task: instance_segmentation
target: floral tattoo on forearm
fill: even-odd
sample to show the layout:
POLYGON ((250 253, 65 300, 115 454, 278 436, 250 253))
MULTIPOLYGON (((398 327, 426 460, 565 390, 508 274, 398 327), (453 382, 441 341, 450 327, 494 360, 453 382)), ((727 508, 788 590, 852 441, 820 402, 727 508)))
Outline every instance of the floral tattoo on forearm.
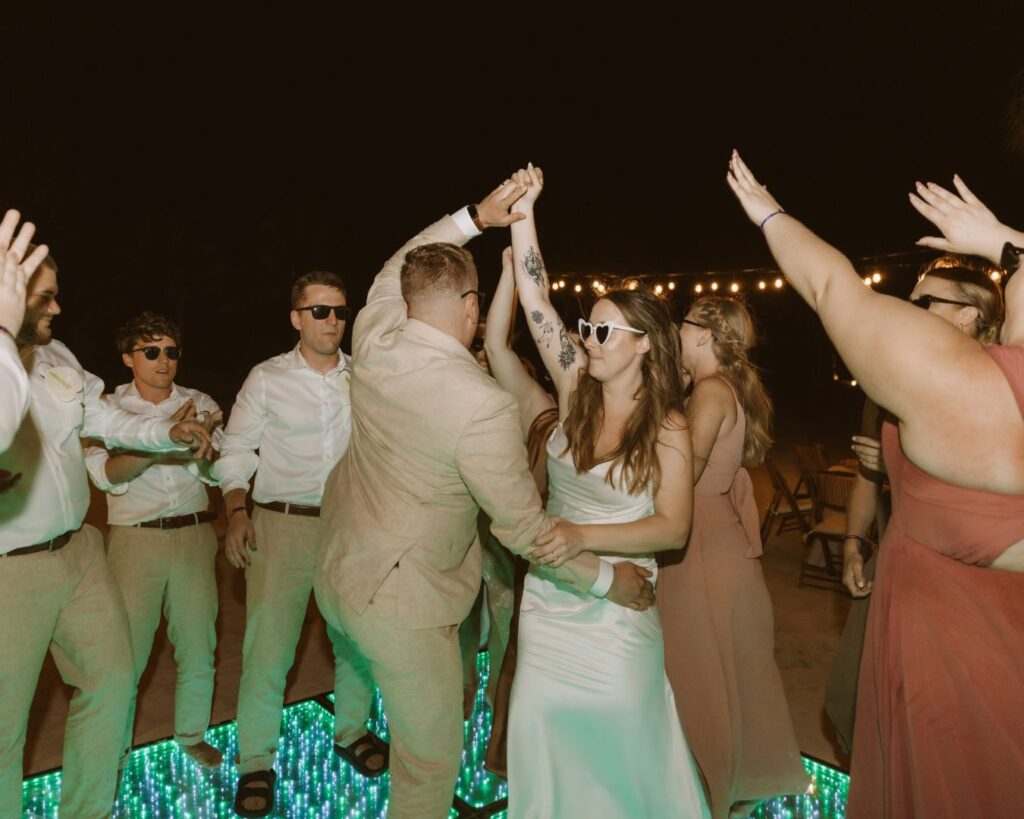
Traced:
POLYGON ((523 266, 525 274, 539 287, 545 287, 544 269, 543 262, 539 254, 535 248, 530 247, 527 252, 523 261, 523 266))
POLYGON ((577 354, 575 347, 569 338, 563 324, 559 329, 560 348, 559 353, 559 364, 565 372, 575 363, 577 354))

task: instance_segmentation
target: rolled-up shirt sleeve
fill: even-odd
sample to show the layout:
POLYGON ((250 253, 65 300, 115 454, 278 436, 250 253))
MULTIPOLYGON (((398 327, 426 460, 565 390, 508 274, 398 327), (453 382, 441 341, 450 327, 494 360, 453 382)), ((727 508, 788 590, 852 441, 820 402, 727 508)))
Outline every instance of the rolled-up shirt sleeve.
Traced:
POLYGON ((260 445, 267 418, 265 391, 262 375, 258 369, 254 369, 247 378, 238 394, 221 441, 220 456, 211 469, 211 474, 224 492, 239 488, 248 491, 250 481, 258 468, 259 458, 256 452, 260 445))
POLYGON ((9 448, 23 420, 28 407, 29 389, 27 375, 19 357, 13 340, 5 333, 0 332, 0 453, 9 448))
POLYGON ((100 490, 107 493, 117 495, 125 494, 129 487, 128 483, 115 484, 110 481, 106 471, 106 466, 111 454, 105 448, 98 446, 88 446, 85 450, 85 462, 88 473, 94 485, 100 490))

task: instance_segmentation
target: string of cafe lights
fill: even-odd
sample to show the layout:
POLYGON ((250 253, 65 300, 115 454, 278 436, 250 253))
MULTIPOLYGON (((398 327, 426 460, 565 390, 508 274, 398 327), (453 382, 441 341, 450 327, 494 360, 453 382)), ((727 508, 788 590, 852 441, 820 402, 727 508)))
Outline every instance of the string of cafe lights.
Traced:
MULTIPOLYGON (((777 268, 764 267, 725 272, 691 272, 687 273, 622 275, 610 274, 565 274, 554 278, 551 284, 552 292, 568 291, 579 299, 586 292, 598 297, 616 287, 632 289, 648 286, 656 295, 670 298, 684 293, 695 296, 714 294, 733 295, 749 292, 765 294, 783 291, 786 287, 785 279, 777 268)), ((854 261, 854 266, 862 276, 865 286, 875 287, 908 271, 915 273, 935 254, 925 249, 910 250, 862 257, 854 261)), ((1002 275, 994 270, 990 277, 998 284, 1002 275)))

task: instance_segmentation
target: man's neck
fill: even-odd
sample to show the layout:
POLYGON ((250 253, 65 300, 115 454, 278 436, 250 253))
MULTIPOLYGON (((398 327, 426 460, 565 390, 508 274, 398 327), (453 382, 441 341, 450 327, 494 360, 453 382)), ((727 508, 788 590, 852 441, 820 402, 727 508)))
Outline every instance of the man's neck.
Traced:
POLYGON ((171 396, 173 385, 163 389, 155 388, 140 382, 138 379, 134 379, 134 384, 141 398, 155 405, 161 403, 166 400, 171 396))
POLYGON ((326 355, 316 352, 300 342, 299 349, 301 355, 310 367, 322 373, 326 373, 336 367, 340 360, 340 351, 336 351, 331 355, 326 355))

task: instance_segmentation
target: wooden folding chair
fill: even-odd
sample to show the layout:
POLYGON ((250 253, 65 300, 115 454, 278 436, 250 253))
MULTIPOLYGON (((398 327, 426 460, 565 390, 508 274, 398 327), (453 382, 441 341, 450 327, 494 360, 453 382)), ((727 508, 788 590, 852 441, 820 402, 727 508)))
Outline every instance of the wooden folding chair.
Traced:
POLYGON ((837 590, 845 588, 842 583, 843 553, 843 538, 846 533, 846 509, 857 476, 851 472, 825 469, 809 472, 808 477, 816 518, 813 528, 804 537, 806 546, 800 574, 800 585, 808 585, 837 590), (822 556, 819 564, 814 558, 817 552, 822 556))
POLYGON ((805 535, 810 532, 813 524, 813 501, 810 497, 800 498, 790 489, 787 482, 770 457, 766 457, 764 463, 773 487, 773 496, 765 512, 761 527, 761 535, 762 543, 766 543, 770 535, 772 525, 777 519, 778 525, 775 534, 798 529, 805 535))

